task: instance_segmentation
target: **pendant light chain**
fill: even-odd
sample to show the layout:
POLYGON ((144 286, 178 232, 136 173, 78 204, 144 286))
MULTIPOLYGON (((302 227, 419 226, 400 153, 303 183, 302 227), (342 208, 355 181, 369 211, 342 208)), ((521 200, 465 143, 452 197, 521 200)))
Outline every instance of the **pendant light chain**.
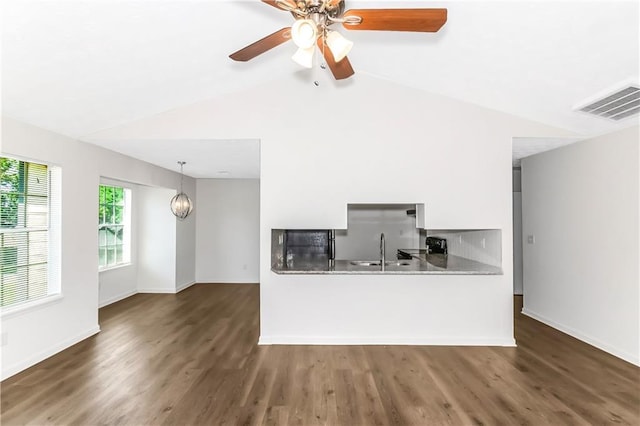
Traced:
POLYGON ((181 174, 180 191, 182 194, 183 190, 183 182, 184 178, 183 169, 183 165, 186 164, 184 161, 179 161, 181 174))

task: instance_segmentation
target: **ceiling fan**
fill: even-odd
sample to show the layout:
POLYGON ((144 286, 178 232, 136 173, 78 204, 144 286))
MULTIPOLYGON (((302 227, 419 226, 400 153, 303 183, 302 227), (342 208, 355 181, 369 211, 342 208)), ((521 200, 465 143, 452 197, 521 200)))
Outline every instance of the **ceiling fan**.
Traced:
POLYGON ((336 80, 348 78, 355 73, 346 56, 353 44, 336 31, 330 30, 329 26, 340 23, 346 30, 373 30, 423 32, 437 32, 447 21, 447 9, 357 9, 345 10, 345 0, 261 0, 262 2, 291 13, 295 19, 293 26, 283 28, 231 54, 230 58, 236 61, 248 61, 291 39, 298 46, 298 50, 291 59, 308 68, 312 67, 314 50, 317 45, 336 80))

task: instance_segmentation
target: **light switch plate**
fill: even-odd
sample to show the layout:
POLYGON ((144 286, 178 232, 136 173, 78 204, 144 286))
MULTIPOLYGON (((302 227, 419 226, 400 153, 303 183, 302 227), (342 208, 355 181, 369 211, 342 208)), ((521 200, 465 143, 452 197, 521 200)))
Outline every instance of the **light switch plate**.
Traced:
POLYGON ((528 236, 527 240, 528 244, 535 244, 535 236, 533 235, 528 235, 528 236))

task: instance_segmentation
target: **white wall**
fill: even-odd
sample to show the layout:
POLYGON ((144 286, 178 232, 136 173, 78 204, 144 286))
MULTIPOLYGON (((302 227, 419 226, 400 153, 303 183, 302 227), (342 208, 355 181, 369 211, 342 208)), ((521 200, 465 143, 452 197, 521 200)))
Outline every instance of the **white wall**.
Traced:
POLYGON ((512 187, 512 191, 515 192, 521 192, 521 169, 519 168, 514 168, 512 174, 512 180, 513 178, 512 187))
POLYGON ((171 189, 139 186, 138 191, 138 224, 137 228, 138 238, 138 245, 137 284, 138 292, 145 293, 176 293, 176 219, 168 206, 168 202, 177 192, 171 189))
POLYGON ((204 139, 261 138, 261 187, 260 218, 261 343, 393 343, 514 344, 513 331, 511 139, 515 136, 562 137, 569 133, 476 106, 397 85, 360 73, 348 81, 334 82, 323 73, 316 73, 321 86, 313 86, 311 74, 305 73, 214 100, 208 100, 97 134, 95 138, 137 139, 142 138, 204 139), (271 229, 346 229, 348 203, 426 203, 427 229, 502 229, 503 276, 413 276, 277 275, 271 271, 271 229))
MULTIPOLYGON (((176 290, 180 291, 192 285, 196 282, 195 276, 196 266, 196 225, 198 213, 198 204, 195 179, 184 176, 184 190, 189 196, 194 206, 192 213, 183 221, 174 219, 175 227, 175 248, 176 252, 175 263, 175 276, 176 290)), ((176 189, 172 196, 176 194, 180 187, 176 185, 176 189)))
POLYGON ((221 283, 259 283, 260 223, 260 181, 256 179, 197 179, 196 186, 198 205, 196 248, 196 278, 198 282, 221 283))
POLYGON ((521 169, 513 169, 513 176, 513 247, 514 277, 514 295, 523 295, 523 265, 522 242, 522 204, 521 181, 521 169))
MULTIPOLYGON (((2 154, 17 156, 60 166, 62 170, 62 265, 61 280, 63 297, 55 302, 33 309, 2 318, 2 329, 7 335, 7 344, 2 347, 2 379, 7 377, 99 331, 98 320, 98 306, 99 302, 97 233, 98 187, 101 175, 125 181, 176 189, 180 186, 180 175, 131 158, 3 117, 2 122, 2 154)), ((195 220, 188 219, 176 228, 185 244, 195 246, 195 220)), ((194 281, 192 261, 186 262, 178 255, 177 270, 191 271, 191 276, 185 275, 184 279, 194 281)), ((185 189, 195 194, 195 181, 185 177, 185 189)))
POLYGON ((571 145, 524 159, 522 163, 523 225, 524 243, 524 313, 635 364, 640 365, 640 321, 639 300, 640 294, 639 253, 639 127, 629 129, 571 145), (529 235, 536 239, 534 245, 528 242, 529 235))
POLYGON ((522 192, 513 192, 513 223, 514 228, 513 249, 514 253, 513 257, 514 267, 514 282, 513 289, 515 295, 523 295, 523 251, 522 228, 522 192))

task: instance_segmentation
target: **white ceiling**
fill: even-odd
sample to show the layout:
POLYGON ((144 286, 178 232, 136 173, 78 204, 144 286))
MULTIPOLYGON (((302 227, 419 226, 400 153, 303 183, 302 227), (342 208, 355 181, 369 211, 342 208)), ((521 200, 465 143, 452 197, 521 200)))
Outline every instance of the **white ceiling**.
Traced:
POLYGON ((117 152, 120 152, 170 170, 179 171, 178 161, 185 161, 186 163, 183 168, 185 175, 195 178, 217 178, 221 179, 238 178, 260 179, 260 141, 255 139, 221 140, 178 140, 174 139, 156 140, 136 140, 120 139, 116 140, 101 141, 102 144, 117 152))
MULTIPOLYGON (((285 44, 249 62, 236 64, 227 55, 262 37, 292 23, 292 15, 255 0, 199 1, 112 0, 56 1, 3 0, 2 18, 2 112, 14 118, 83 140, 92 133, 206 99, 268 83, 275 78, 296 78, 298 67, 289 59, 295 50, 293 43, 285 44)), ((616 123, 572 111, 574 107, 625 82, 639 83, 639 2, 635 1, 363 1, 347 0, 347 8, 447 7, 448 23, 436 34, 340 31, 356 43, 349 57, 357 74, 364 73, 411 87, 440 94, 576 132, 587 137, 606 133, 638 123, 638 116, 616 123)), ((177 159, 168 142, 163 150, 145 147, 149 142, 104 141, 105 146, 171 169, 177 159)), ((212 158, 226 157, 220 150, 204 156, 201 151, 191 162, 194 171, 231 169, 221 164, 198 164, 212 158)), ((180 141, 181 146, 192 143, 202 149, 201 141, 180 141)))

